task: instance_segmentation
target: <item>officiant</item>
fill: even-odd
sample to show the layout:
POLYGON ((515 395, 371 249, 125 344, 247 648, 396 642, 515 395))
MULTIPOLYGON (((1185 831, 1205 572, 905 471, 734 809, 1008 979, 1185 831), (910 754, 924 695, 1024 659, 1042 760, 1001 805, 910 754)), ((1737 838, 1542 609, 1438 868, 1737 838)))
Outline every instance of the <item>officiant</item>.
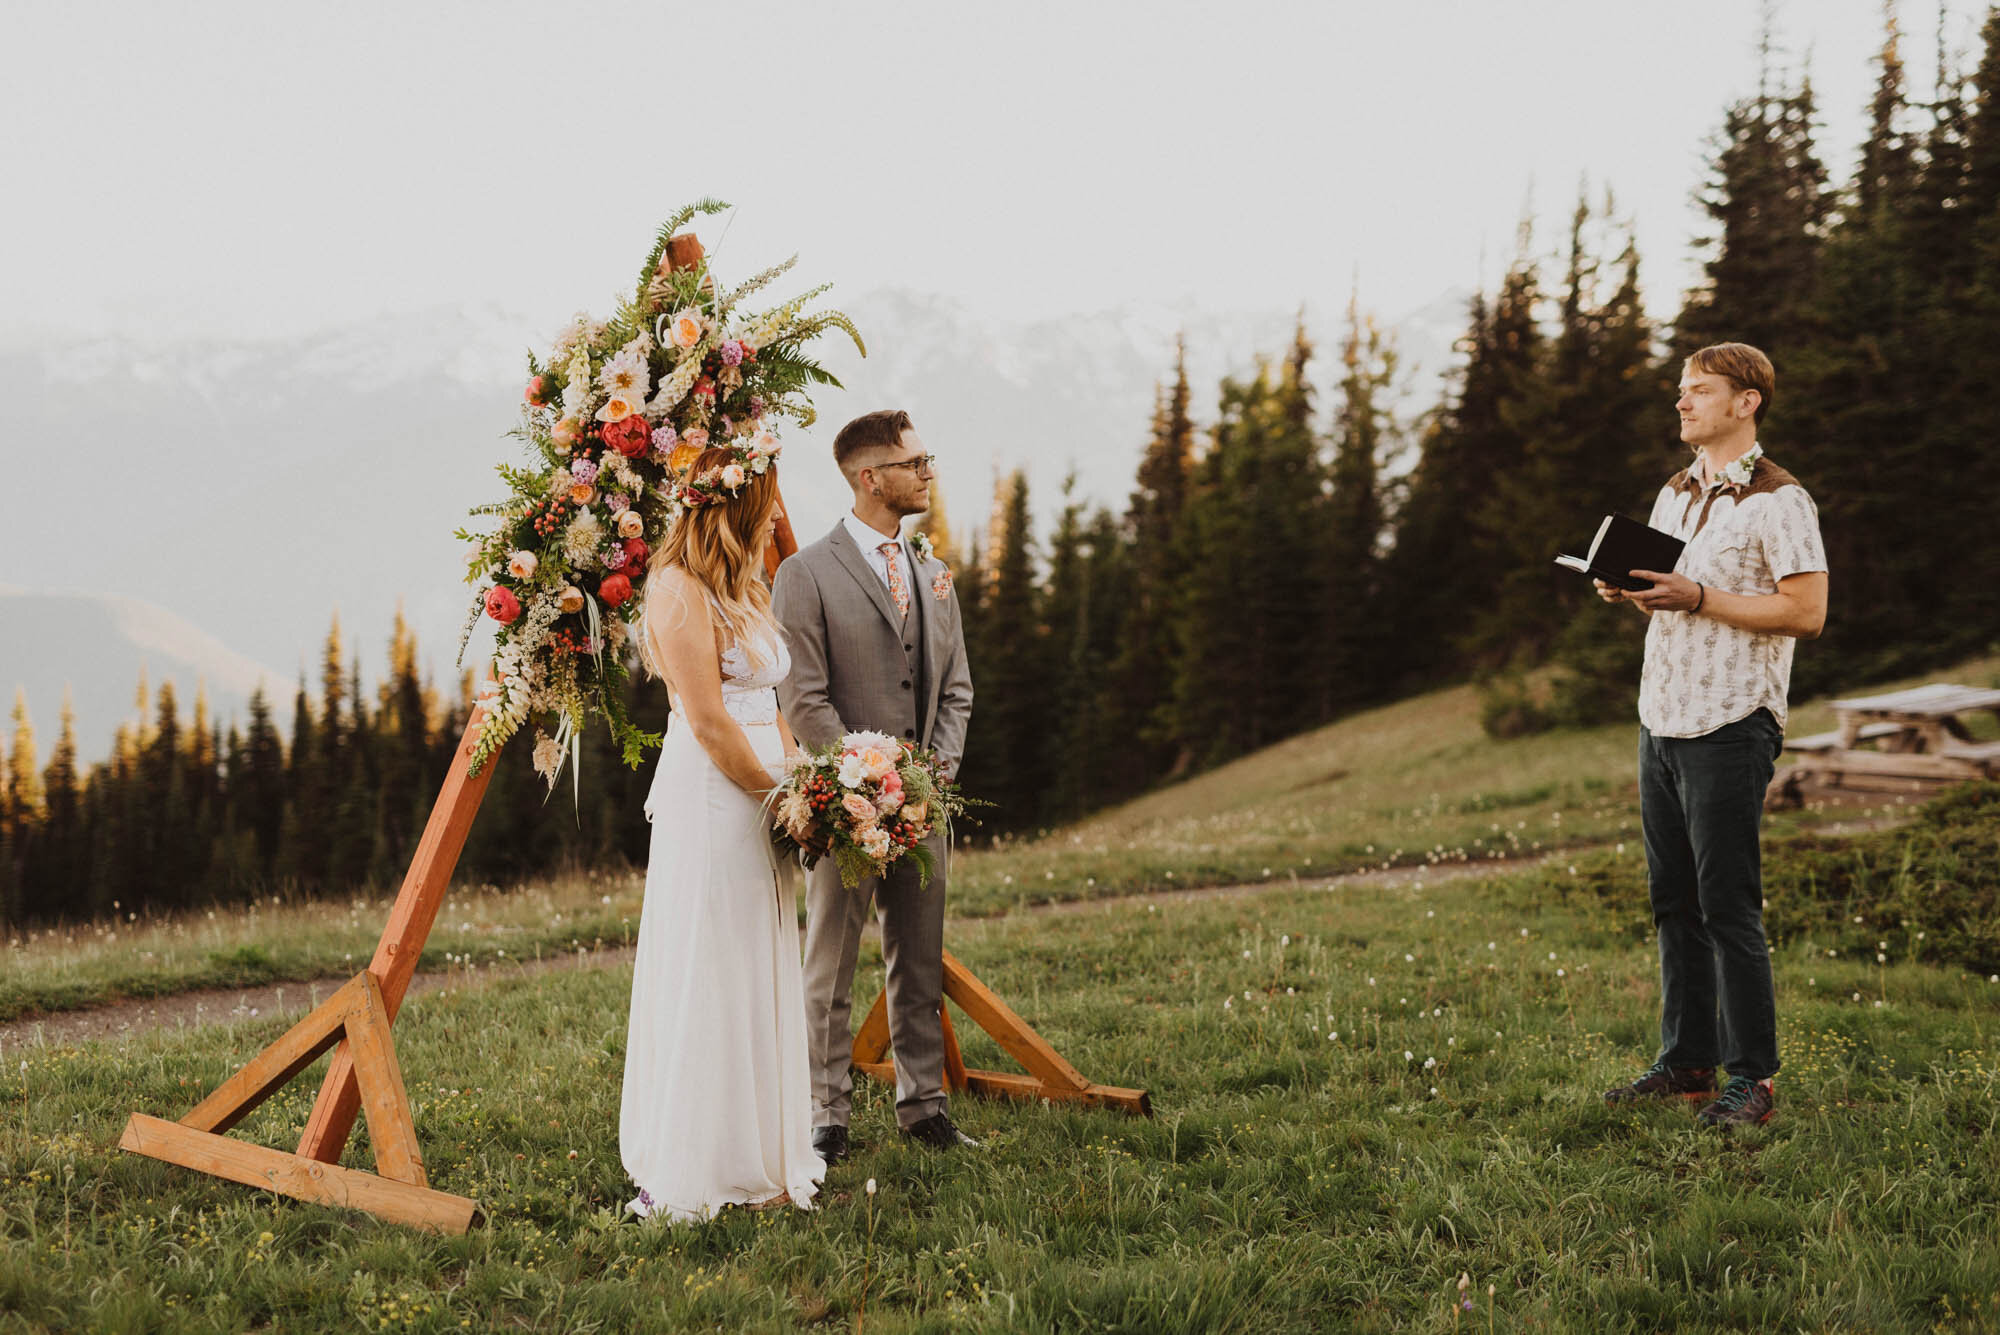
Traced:
POLYGON ((1631 571, 1649 586, 1631 592, 1594 580, 1602 601, 1629 604, 1648 617, 1640 690, 1639 787, 1652 910, 1658 933, 1661 977, 1661 1037, 1657 1060, 1638 1078, 1605 1093, 1606 1102, 1683 1098, 1699 1100, 1705 1125, 1762 1124, 1774 1111, 1773 1079, 1779 1067, 1772 972, 1762 918, 1760 829, 1764 794, 1781 749, 1794 644, 1820 634, 1827 610, 1828 572, 1815 504, 1797 479, 1765 455, 1757 435, 1774 398, 1775 368, 1762 350, 1726 342, 1701 349, 1685 360, 1676 404, 1682 441, 1695 450, 1695 460, 1661 487, 1648 523, 1686 543, 1675 571, 1631 571), (1718 1092, 1717 1067, 1729 1077, 1718 1092))

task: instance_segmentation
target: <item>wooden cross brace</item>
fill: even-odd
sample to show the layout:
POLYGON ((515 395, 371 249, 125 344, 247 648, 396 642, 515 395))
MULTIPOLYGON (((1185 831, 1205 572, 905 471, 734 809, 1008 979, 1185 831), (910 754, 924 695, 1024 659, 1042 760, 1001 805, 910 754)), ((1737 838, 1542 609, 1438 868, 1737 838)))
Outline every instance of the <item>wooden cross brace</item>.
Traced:
POLYGON ((448 1234, 461 1234, 484 1217, 476 1201, 429 1188, 390 1031, 390 1016, 377 975, 364 970, 244 1066, 176 1123, 134 1112, 119 1143, 122 1149, 314 1203, 361 1209, 391 1221, 448 1234), (229 1138, 223 1134, 337 1043, 347 1050, 375 1153, 376 1174, 229 1138))
MULTIPOLYGON (((943 955, 945 997, 956 1004, 1026 1070, 1026 1074, 967 1069, 946 1004, 939 1003, 944 1042, 945 1085, 948 1092, 967 1092, 986 1097, 1074 1102, 1151 1116, 1148 1092, 1091 1083, 948 950, 943 955)), ((875 1000, 853 1042, 852 1064, 863 1073, 892 1084, 895 1078, 885 992, 875 1000)))

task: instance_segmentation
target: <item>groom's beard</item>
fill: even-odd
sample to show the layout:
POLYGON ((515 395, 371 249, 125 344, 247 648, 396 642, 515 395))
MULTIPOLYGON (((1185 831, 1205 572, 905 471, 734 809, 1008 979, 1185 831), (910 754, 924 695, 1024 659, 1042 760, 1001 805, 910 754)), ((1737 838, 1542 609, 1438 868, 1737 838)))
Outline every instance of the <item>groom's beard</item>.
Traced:
POLYGON ((928 481, 922 489, 913 496, 899 499, 892 506, 903 517, 925 514, 931 506, 931 489, 928 481))

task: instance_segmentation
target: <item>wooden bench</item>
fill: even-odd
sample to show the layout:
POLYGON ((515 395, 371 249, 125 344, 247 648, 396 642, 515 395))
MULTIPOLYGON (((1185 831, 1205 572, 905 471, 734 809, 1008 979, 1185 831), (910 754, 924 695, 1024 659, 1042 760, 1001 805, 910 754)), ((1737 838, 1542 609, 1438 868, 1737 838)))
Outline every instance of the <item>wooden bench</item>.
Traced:
MULTIPOLYGON (((1841 732, 1837 729, 1796 738, 1786 738, 1783 750, 1802 753, 1818 753, 1832 751, 1841 745, 1841 732)), ((1874 740, 1895 735, 1903 731, 1903 725, 1887 722, 1879 722, 1865 725, 1860 729, 1857 740, 1862 741, 1874 740)))

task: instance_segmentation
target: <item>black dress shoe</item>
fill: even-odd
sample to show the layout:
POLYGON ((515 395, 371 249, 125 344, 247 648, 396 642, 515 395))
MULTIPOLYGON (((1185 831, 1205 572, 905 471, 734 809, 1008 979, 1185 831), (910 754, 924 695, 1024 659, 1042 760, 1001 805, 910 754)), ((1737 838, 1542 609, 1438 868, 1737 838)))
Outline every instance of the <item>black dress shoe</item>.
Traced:
POLYGON ((901 1134, 905 1137, 939 1150, 947 1150, 960 1146, 977 1147, 979 1142, 958 1129, 946 1113, 940 1112, 901 1130, 901 1134))
POLYGON ((846 1160, 850 1153, 850 1143, 847 1127, 838 1125, 830 1125, 816 1128, 813 1133, 812 1142, 815 1151, 829 1168, 846 1160))

